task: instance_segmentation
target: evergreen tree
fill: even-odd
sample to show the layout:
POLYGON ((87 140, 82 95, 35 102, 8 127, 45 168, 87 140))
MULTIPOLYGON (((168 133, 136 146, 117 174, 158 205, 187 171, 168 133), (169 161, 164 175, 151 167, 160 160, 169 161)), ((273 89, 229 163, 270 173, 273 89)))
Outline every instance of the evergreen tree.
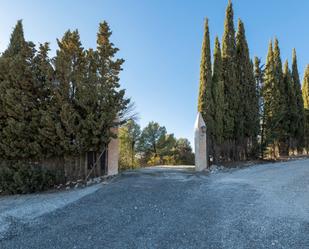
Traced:
POLYGON ((279 149, 279 153, 283 154, 287 154, 286 145, 286 140, 288 127, 289 125, 285 118, 287 114, 286 113, 287 108, 286 103, 286 97, 285 86, 283 80, 283 76, 281 56, 280 51, 278 39, 275 39, 274 44, 274 75, 275 79, 274 83, 274 87, 276 91, 274 97, 277 103, 274 107, 273 112, 273 130, 277 138, 275 142, 275 146, 277 145, 279 149))
POLYGON ((236 73, 238 85, 237 93, 242 102, 239 106, 237 114, 235 117, 235 123, 238 129, 237 130, 236 136, 238 144, 242 151, 237 152, 242 154, 242 159, 247 158, 252 151, 254 146, 256 147, 256 140, 258 132, 259 122, 259 112, 258 99, 256 85, 254 77, 254 72, 253 65, 250 59, 248 44, 247 44, 243 22, 239 19, 238 25, 238 29, 236 37, 236 73))
POLYGON ((294 126, 295 128, 293 136, 294 136, 295 144, 296 148, 301 152, 302 148, 304 141, 304 126, 305 122, 304 111, 304 103, 302 95, 301 84, 299 76, 296 51, 297 50, 293 49, 292 64, 292 76, 296 101, 296 118, 294 126))
POLYGON ((304 104, 304 106, 305 110, 309 110, 309 65, 307 65, 304 75, 303 83, 302 88, 302 93, 304 104))
POLYGON ((62 150, 58 143, 58 139, 55 125, 57 122, 57 115, 54 109, 55 104, 54 93, 54 70, 52 66, 51 59, 47 56, 50 49, 48 43, 43 43, 45 44, 40 44, 38 51, 33 61, 32 67, 35 77, 35 82, 38 86, 39 96, 39 100, 40 122, 38 138, 42 149, 42 153, 43 157, 47 158, 52 156, 61 154, 62 150))
POLYGON ((218 161, 220 156, 220 147, 222 146, 224 139, 224 122, 223 124, 225 110, 224 91, 224 85, 222 73, 222 66, 221 49, 219 39, 220 38, 216 37, 215 42, 214 54, 213 65, 213 74, 212 78, 213 90, 214 114, 214 162, 218 161))
POLYGON ((264 125, 264 129, 262 141, 265 143, 262 145, 262 149, 265 150, 270 146, 272 147, 270 153, 272 153, 272 156, 275 156, 275 152, 273 147, 273 145, 278 134, 274 133, 274 127, 276 126, 274 118, 276 107, 277 109, 277 89, 275 83, 275 73, 274 58, 274 54, 272 42, 270 42, 267 57, 264 75, 264 84, 262 90, 263 99, 264 105, 263 109, 264 111, 264 120, 262 121, 264 125))
POLYGON ((194 163, 194 155, 192 151, 192 148, 188 139, 183 138, 179 138, 176 142, 174 154, 176 164, 181 165, 193 165, 194 163))
POLYGON ((242 105, 239 105, 238 112, 235 113, 235 125, 237 128, 237 132, 235 133, 235 137, 238 145, 241 145, 241 147, 244 147, 245 125, 245 118, 248 114, 248 109, 250 109, 250 105, 249 103, 250 99, 246 96, 249 92, 248 91, 250 68, 249 70, 250 64, 249 49, 247 44, 243 22, 239 18, 238 23, 238 28, 236 36, 236 77, 238 82, 236 91, 239 98, 242 99, 242 105))
POLYGON ((98 79, 96 89, 98 96, 98 101, 95 113, 96 127, 97 132, 95 137, 97 142, 93 146, 100 148, 106 145, 114 135, 111 128, 118 126, 119 124, 116 117, 122 117, 127 109, 130 99, 124 98, 125 90, 119 89, 120 87, 119 81, 120 81, 119 75, 122 69, 123 59, 116 59, 115 57, 118 50, 110 40, 112 33, 107 23, 105 21, 99 25, 99 30, 97 36, 97 69, 98 79))
POLYGON ((1 60, 1 82, 2 122, 0 147, 3 152, 5 159, 23 160, 26 159, 38 159, 41 155, 41 149, 37 136, 40 118, 39 113, 39 87, 35 82, 35 77, 32 69, 32 65, 35 54, 34 43, 25 41, 24 36, 22 22, 19 20, 12 34, 8 48, 3 54, 1 60))
POLYGON ((231 1, 229 1, 226 11, 226 16, 225 20, 224 33, 222 41, 222 66, 224 87, 224 91, 225 95, 224 98, 226 102, 226 108, 224 116, 224 132, 225 140, 227 140, 229 145, 225 155, 226 159, 235 157, 235 151, 233 154, 233 150, 235 147, 234 140, 235 142, 235 134, 238 133, 237 128, 235 124, 235 118, 238 111, 239 105, 239 96, 237 90, 238 89, 236 75, 236 49, 235 32, 233 18, 233 9, 231 1))
POLYGON ((198 102, 198 110, 202 115, 204 119, 207 126, 208 144, 210 148, 210 154, 212 154, 213 148, 214 124, 214 108, 212 92, 212 79, 211 60, 210 41, 209 32, 208 19, 206 19, 205 22, 204 39, 203 37, 202 53, 201 57, 200 74, 199 97, 198 102))
POLYGON ((159 152, 161 148, 160 145, 164 141, 167 134, 166 128, 163 126, 161 127, 158 123, 154 122, 150 122, 143 130, 138 144, 138 150, 143 153, 148 160, 151 156, 159 156, 159 152))
POLYGON ((141 133, 140 127, 135 121, 131 120, 130 120, 128 122, 119 129, 120 153, 120 167, 123 169, 129 168, 133 168, 137 166, 136 154, 136 150, 137 146, 141 133))
POLYGON ((72 32, 69 30, 64 35, 62 39, 57 41, 59 48, 56 53, 55 62, 55 73, 57 84, 57 88, 55 93, 57 114, 59 112, 59 122, 56 126, 59 142, 62 147, 65 156, 73 156, 78 155, 85 149, 78 138, 79 131, 81 120, 80 113, 77 107, 77 96, 78 92, 82 87, 82 82, 84 78, 85 66, 85 52, 81 45, 79 34, 77 30, 72 32))
POLYGON ((302 87, 302 94, 304 103, 305 115, 305 147, 308 154, 309 148, 309 65, 307 65, 304 76, 302 87))
POLYGON ((265 129, 264 100, 263 96, 262 91, 264 84, 264 72, 263 67, 261 64, 261 60, 257 57, 255 57, 254 62, 254 76, 256 85, 256 89, 258 98, 259 116, 259 121, 258 121, 260 125, 259 127, 260 143, 260 154, 261 158, 264 158, 264 147, 265 129))
POLYGON ((286 150, 285 154, 288 154, 291 147, 293 147, 293 141, 295 133, 295 124, 297 116, 297 105, 294 86, 292 77, 291 72, 288 65, 288 61, 286 61, 284 65, 283 75, 283 79, 285 96, 285 101, 286 101, 284 113, 284 121, 286 128, 284 132, 284 137, 281 138, 283 143, 285 144, 286 150))

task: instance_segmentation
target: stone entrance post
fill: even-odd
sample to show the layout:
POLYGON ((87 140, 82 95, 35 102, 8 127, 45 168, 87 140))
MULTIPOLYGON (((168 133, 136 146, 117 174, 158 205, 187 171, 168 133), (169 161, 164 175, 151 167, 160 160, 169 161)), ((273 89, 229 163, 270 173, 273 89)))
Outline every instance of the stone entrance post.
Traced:
POLYGON ((206 130, 206 125, 202 117, 201 113, 198 113, 197 118, 195 124, 195 167, 196 171, 202 171, 208 168, 208 163, 207 156, 208 158, 207 151, 207 146, 206 139, 207 141, 206 130))

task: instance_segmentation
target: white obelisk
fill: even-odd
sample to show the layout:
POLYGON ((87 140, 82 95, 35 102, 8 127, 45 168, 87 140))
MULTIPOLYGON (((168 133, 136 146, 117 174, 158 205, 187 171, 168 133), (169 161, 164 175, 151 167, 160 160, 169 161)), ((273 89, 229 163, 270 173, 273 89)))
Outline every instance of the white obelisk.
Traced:
POLYGON ((207 142, 206 129, 206 125, 200 112, 199 114, 198 112, 195 124, 195 167, 196 171, 202 171, 208 168, 207 151, 207 142))

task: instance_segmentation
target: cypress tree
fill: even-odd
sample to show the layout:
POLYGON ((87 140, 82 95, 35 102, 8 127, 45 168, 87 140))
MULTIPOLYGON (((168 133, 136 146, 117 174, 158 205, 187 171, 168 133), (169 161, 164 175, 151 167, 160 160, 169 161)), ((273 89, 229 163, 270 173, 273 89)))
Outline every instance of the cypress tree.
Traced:
POLYGON ((304 103, 302 95, 301 84, 299 76, 296 51, 297 50, 293 49, 292 64, 292 74, 293 86, 295 94, 296 102, 296 118, 294 126, 295 126, 295 131, 293 135, 294 137, 296 149, 297 148, 299 152, 300 150, 301 152, 302 148, 304 142, 303 137, 304 139, 304 127, 305 119, 304 121, 305 116, 304 111, 304 103))
POLYGON ((264 103, 263 109, 264 115, 263 113, 264 118, 262 122, 264 125, 264 129, 262 141, 263 141, 262 148, 263 151, 267 149, 267 148, 272 149, 272 156, 275 156, 274 148, 269 148, 269 146, 272 147, 276 138, 276 134, 274 132, 275 123, 274 118, 276 108, 277 104, 277 89, 275 86, 275 75, 274 58, 274 54, 272 40, 269 45, 266 63, 264 75, 264 84, 262 90, 263 101, 264 103))
MULTIPOLYGON (((242 146, 242 150, 244 149, 245 141, 244 143, 245 129, 245 116, 247 116, 247 111, 250 107, 249 101, 250 101, 247 95, 248 93, 249 75, 250 59, 249 55, 249 51, 245 35, 245 31, 243 23, 239 18, 238 23, 238 30, 236 36, 236 76, 238 84, 237 85, 237 94, 240 99, 242 99, 243 104, 239 105, 238 112, 235 112, 235 126, 237 127, 235 137, 237 141, 238 148, 242 146)), ((238 151, 238 154, 244 153, 239 151, 238 151)))
POLYGON ((243 151, 239 151, 242 155, 243 159, 247 158, 251 153, 257 142, 256 140, 258 132, 259 122, 259 112, 258 99, 256 85, 254 77, 254 71, 252 62, 250 59, 248 44, 246 39, 244 26, 242 21, 240 19, 238 22, 238 29, 236 37, 236 62, 237 60, 236 69, 236 73, 238 85, 238 90, 237 90, 239 97, 242 101, 242 104, 239 106, 236 118, 236 124, 238 133, 236 133, 238 142, 238 146, 243 151))
POLYGON ((288 65, 288 61, 286 61, 284 65, 283 75, 283 79, 286 105, 285 103, 284 117, 285 129, 285 130, 281 139, 283 141, 281 142, 285 144, 286 149, 285 154, 288 154, 290 148, 293 147, 293 142, 295 131, 295 124, 297 112, 297 106, 294 87, 291 72, 288 65))
POLYGON ((286 115, 285 111, 287 110, 286 103, 286 94, 283 79, 282 63, 278 39, 275 39, 274 44, 274 71, 275 75, 274 87, 276 91, 274 96, 276 99, 276 104, 273 110, 273 122, 274 120, 273 127, 275 136, 277 137, 274 145, 279 147, 279 153, 286 154, 286 133, 288 129, 288 124, 285 119, 286 115))
POLYGON ((95 89, 97 88, 98 81, 97 64, 97 52, 92 49, 86 50, 85 62, 86 72, 85 77, 79 90, 77 96, 77 103, 81 119, 80 128, 80 132, 78 135, 80 141, 84 148, 93 148, 95 149, 98 142, 98 137, 96 137, 99 130, 97 130, 97 122, 98 122, 96 113, 97 111, 97 105, 101 102, 98 98, 98 93, 95 89))
POLYGON ((260 136, 260 154, 261 158, 264 158, 264 147, 265 129, 264 100, 263 96, 262 91, 264 84, 264 71, 262 66, 261 65, 261 61, 258 57, 254 57, 254 75, 256 88, 258 99, 258 106, 259 112, 258 125, 259 125, 258 129, 259 129, 258 133, 260 136))
POLYGON ((52 62, 48 55, 50 50, 49 43, 45 43, 39 45, 38 51, 33 61, 32 69, 35 75, 35 81, 39 88, 39 100, 40 120, 39 133, 38 135, 40 142, 42 150, 42 154, 46 158, 56 155, 61 155, 62 150, 58 143, 58 140, 55 123, 56 125, 58 123, 57 114, 55 107, 56 102, 54 96, 55 87, 54 82, 54 70, 52 66, 52 62))
POLYGON ((64 156, 70 156, 79 155, 83 150, 83 146, 78 139, 79 127, 81 120, 80 113, 77 107, 77 94, 82 85, 85 69, 85 53, 83 48, 81 45, 79 34, 77 30, 71 32, 70 30, 66 32, 61 40, 57 40, 59 48, 56 53, 55 62, 55 75, 57 83, 57 87, 55 92, 57 113, 59 113, 59 122, 56 126, 59 142, 63 150, 64 156))
POLYGON ((98 142, 96 145, 99 147, 106 145, 114 135, 112 128, 120 124, 116 121, 117 117, 121 118, 127 109, 130 99, 124 98, 125 90, 120 89, 119 79, 119 75, 122 69, 123 59, 116 59, 115 57, 118 50, 110 40, 112 33, 107 22, 105 22, 99 24, 99 30, 97 36, 97 65, 98 75, 99 75, 96 89, 97 91, 99 102, 96 110, 97 130, 96 137, 98 142))
POLYGON ((305 110, 309 110, 309 66, 308 64, 305 70, 303 82, 302 89, 302 93, 304 104, 304 106, 305 110))
POLYGON ((39 124, 39 91, 38 86, 35 82, 35 77, 32 69, 32 65, 35 54, 34 43, 25 41, 22 22, 19 20, 12 34, 8 48, 3 54, 1 60, 1 88, 2 96, 1 94, 3 112, 2 113, 2 119, 1 140, 0 145, 6 159, 22 160, 29 159, 38 159, 41 155, 41 150, 39 140, 37 136, 39 124))
POLYGON ((302 87, 302 94, 304 103, 305 115, 305 147, 308 154, 309 148, 309 65, 307 65, 304 76, 302 87))
POLYGON ((227 146, 228 148, 225 155, 226 159, 232 159, 235 155, 235 151, 233 151, 235 148, 235 135, 237 132, 237 128, 235 124, 235 117, 239 107, 239 96, 237 91, 236 66, 236 49, 235 32, 233 20, 233 10, 232 3, 230 0, 226 10, 226 14, 224 28, 224 32, 222 42, 222 68, 223 74, 224 90, 225 94, 224 98, 226 102, 226 108, 224 116, 224 135, 227 142, 227 146))
POLYGON ((212 92, 212 81, 211 58, 210 43, 209 30, 208 19, 206 19, 205 22, 204 36, 203 40, 201 60, 200 69, 200 78, 199 93, 198 106, 198 110, 202 115, 204 119, 207 126, 208 143, 210 148, 210 155, 213 151, 213 146, 214 124, 214 112, 213 108, 214 108, 212 92))
POLYGON ((246 131, 245 135, 247 135, 249 139, 248 138, 249 143, 245 146, 247 146, 247 157, 249 156, 254 158, 258 157, 259 146, 258 145, 258 136, 260 132, 260 105, 259 86, 256 84, 255 79, 254 63, 251 59, 250 62, 250 66, 248 74, 249 75, 248 86, 248 91, 249 105, 251 107, 247 109, 245 117, 245 131, 246 131))
POLYGON ((214 130, 214 158, 215 162, 218 161, 220 154, 220 148, 224 140, 224 124, 223 124, 225 108, 224 93, 224 86, 222 72, 222 66, 221 49, 219 39, 220 38, 216 37, 215 42, 214 54, 213 65, 213 74, 212 78, 213 90, 214 112, 214 125, 215 123, 214 130))

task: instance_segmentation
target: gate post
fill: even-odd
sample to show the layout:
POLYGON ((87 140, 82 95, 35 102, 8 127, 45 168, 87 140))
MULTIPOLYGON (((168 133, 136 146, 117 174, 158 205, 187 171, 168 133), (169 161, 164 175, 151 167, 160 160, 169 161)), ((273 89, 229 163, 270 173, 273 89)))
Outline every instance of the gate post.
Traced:
POLYGON ((198 171, 202 171, 208 168, 208 161, 207 144, 206 125, 204 121, 200 112, 199 112, 196 119, 195 126, 195 170, 198 171))

